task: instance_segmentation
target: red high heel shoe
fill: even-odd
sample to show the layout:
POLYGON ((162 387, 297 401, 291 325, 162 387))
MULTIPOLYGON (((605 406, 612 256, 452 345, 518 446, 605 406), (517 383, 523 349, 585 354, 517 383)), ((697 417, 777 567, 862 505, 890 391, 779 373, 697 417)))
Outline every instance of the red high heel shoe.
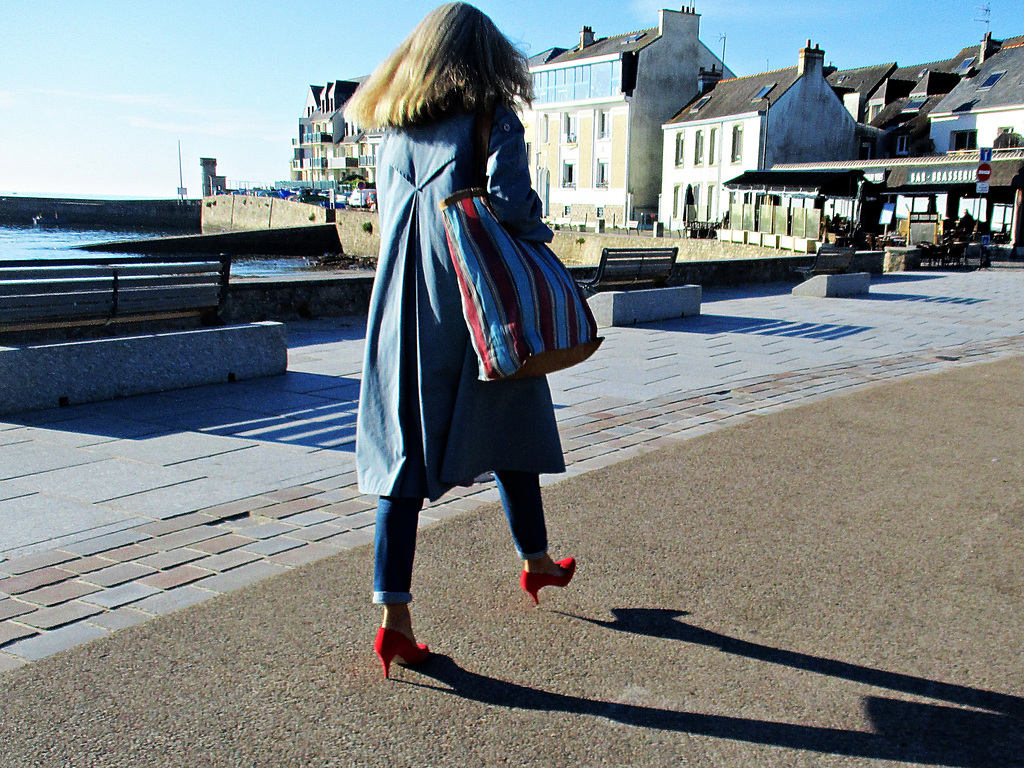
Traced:
POLYGON ((530 573, 524 569, 521 575, 521 586, 531 597, 535 604, 539 604, 538 593, 541 588, 547 586, 555 586, 564 587, 569 584, 575 572, 576 564, 574 558, 570 557, 556 562, 565 572, 560 576, 541 573, 530 573))
POLYGON ((389 677, 390 663, 397 658, 399 664, 406 666, 416 665, 426 660, 430 653, 428 646, 421 644, 415 644, 399 631, 381 627, 378 631, 374 644, 374 649, 383 664, 385 678, 389 677))

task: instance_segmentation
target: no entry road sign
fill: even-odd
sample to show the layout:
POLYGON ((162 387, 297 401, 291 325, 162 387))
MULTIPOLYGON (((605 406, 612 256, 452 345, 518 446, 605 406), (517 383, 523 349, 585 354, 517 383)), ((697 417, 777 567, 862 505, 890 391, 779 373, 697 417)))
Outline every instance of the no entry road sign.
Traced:
POLYGON ((978 182, 986 182, 990 179, 992 171, 991 165, 987 163, 980 163, 977 169, 976 176, 978 182))

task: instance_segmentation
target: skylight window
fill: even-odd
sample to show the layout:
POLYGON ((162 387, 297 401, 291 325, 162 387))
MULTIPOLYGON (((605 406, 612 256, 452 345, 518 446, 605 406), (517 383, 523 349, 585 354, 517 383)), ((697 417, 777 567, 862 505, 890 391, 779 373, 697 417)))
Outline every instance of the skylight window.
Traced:
POLYGON ((904 112, 912 112, 920 110, 926 101, 926 98, 915 97, 909 100, 902 110, 904 112))
POLYGON ((638 33, 630 36, 624 39, 621 44, 626 45, 639 41, 644 35, 644 33, 638 33))
POLYGON ((989 88, 993 86, 1002 76, 1006 74, 1004 70, 1001 72, 997 72, 990 75, 988 77, 979 87, 979 90, 989 88))
POLYGON ((763 86, 751 100, 752 101, 758 101, 766 97, 774 88, 776 84, 774 83, 767 85, 763 86))
POLYGON ((960 62, 956 69, 957 72, 963 72, 969 69, 973 64, 977 57, 969 57, 960 62))
POLYGON ((695 113, 701 110, 711 100, 712 96, 710 95, 704 95, 691 109, 691 113, 695 113))

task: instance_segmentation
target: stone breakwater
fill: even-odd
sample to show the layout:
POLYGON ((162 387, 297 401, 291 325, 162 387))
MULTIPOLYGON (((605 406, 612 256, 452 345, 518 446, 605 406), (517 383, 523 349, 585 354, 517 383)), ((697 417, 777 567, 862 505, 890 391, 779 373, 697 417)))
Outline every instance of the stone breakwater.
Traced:
POLYGON ((150 229, 196 233, 200 232, 201 206, 199 200, 102 200, 9 196, 1 196, 0 201, 0 224, 27 226, 37 223, 45 228, 54 226, 85 229, 150 229))

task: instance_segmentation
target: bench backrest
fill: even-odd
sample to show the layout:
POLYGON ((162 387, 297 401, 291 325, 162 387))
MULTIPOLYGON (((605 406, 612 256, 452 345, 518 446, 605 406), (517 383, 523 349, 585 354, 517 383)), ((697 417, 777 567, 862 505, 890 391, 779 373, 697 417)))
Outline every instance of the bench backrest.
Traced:
POLYGON ((28 261, 0 261, 0 332, 36 324, 55 325, 139 315, 212 312, 221 306, 226 295, 230 266, 230 257, 174 256, 131 256, 127 257, 89 257, 28 261))
POLYGON ((593 290, 600 286, 621 286, 643 284, 659 285, 664 283, 671 274, 678 252, 678 248, 655 248, 651 249, 631 248, 620 249, 604 248, 595 277, 583 286, 593 290))
POLYGON ((818 250, 811 272, 816 275, 841 274, 849 271, 855 252, 853 248, 823 247, 818 250))

